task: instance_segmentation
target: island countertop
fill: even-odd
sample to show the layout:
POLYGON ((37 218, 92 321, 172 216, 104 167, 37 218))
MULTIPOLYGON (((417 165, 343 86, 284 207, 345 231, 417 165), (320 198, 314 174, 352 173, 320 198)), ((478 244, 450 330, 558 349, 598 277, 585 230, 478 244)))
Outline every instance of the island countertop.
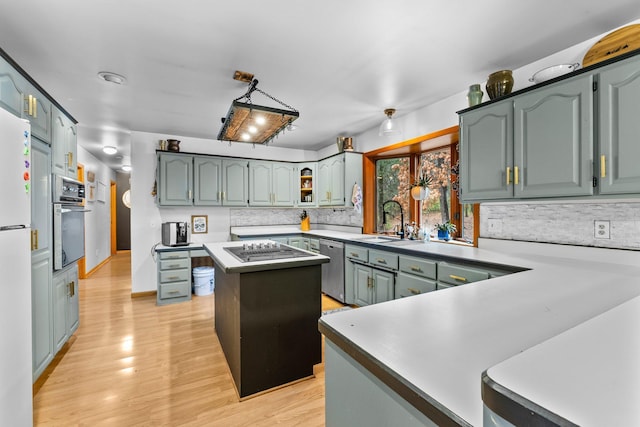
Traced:
POLYGON ((463 248, 473 258, 525 267, 529 270, 472 284, 373 305, 325 316, 320 319, 319 328, 324 335, 362 365, 373 366, 382 381, 390 379, 400 386, 399 395, 409 401, 418 400, 424 404, 419 410, 427 414, 431 411, 445 413, 451 424, 482 426, 483 403, 480 391, 482 374, 487 369, 538 344, 640 295, 639 252, 567 247, 513 242, 494 249, 463 248))
MULTIPOLYGON (((301 257, 258 261, 242 262, 224 249, 234 247, 241 247, 247 242, 237 241, 225 242, 204 243, 203 247, 214 260, 214 263, 220 268, 227 273, 245 273, 250 272, 281 269, 328 263, 331 259, 326 256, 299 249, 299 251, 306 252, 310 256, 301 257)), ((264 240, 257 240, 253 243, 276 243, 266 239, 264 240)))

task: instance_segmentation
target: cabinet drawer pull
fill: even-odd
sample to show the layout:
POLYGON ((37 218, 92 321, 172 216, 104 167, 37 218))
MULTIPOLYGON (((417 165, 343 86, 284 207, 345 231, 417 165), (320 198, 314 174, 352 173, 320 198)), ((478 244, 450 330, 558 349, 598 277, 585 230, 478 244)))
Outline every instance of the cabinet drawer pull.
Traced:
POLYGON ((350 255, 351 257, 355 258, 359 258, 359 254, 351 252, 350 255))
POLYGON ((175 291, 170 291, 167 293, 172 294, 176 294, 180 293, 180 291, 174 290, 175 291))
POLYGON ((407 288, 407 290, 411 292, 411 293, 415 295, 420 294, 421 294, 421 291, 413 288, 407 288))
POLYGON ((512 168, 508 167, 506 169, 506 185, 510 185, 511 183, 510 174, 511 176, 511 169, 512 168))
POLYGON ((175 268, 179 268, 180 266, 180 264, 172 264, 168 267, 175 268))
POLYGON ((176 280, 180 278, 177 276, 171 276, 167 278, 171 280, 176 280))
POLYGON ((377 262, 381 264, 386 264, 386 260, 382 259, 377 259, 377 262))
POLYGON ((449 275, 450 278, 459 281, 465 282, 468 280, 464 277, 455 275, 449 275))
POLYGON ((410 267, 411 271, 418 272, 422 272, 422 269, 420 267, 412 266, 410 267))
POLYGON ((600 164, 601 174, 601 178, 605 178, 606 176, 606 157, 605 155, 601 155, 600 164))

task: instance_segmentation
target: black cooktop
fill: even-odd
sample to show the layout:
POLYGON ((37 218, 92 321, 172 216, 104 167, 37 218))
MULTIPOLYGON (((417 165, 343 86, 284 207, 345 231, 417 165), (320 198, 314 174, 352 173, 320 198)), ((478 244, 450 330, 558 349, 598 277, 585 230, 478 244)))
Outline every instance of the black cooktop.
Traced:
POLYGON ((248 262, 265 261, 285 259, 305 257, 310 257, 315 255, 290 247, 272 243, 249 243, 242 246, 223 248, 241 262, 248 262))

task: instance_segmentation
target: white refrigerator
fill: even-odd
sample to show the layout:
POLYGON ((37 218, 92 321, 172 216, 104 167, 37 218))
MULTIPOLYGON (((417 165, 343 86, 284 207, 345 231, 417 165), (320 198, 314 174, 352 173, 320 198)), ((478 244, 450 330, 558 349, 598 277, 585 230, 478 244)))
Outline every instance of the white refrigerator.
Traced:
POLYGON ((0 313, 0 426, 33 426, 32 401, 32 343, 31 280, 30 227, 31 219, 30 156, 31 140, 29 122, 21 119, 0 108, 0 313))

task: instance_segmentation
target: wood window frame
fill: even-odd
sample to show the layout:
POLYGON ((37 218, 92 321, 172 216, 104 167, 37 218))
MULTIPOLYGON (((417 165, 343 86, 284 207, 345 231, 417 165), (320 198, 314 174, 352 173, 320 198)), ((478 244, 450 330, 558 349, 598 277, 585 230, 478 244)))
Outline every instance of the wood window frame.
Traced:
MULTIPOLYGON (((454 148, 459 140, 459 126, 455 126, 371 151, 363 154, 363 233, 376 233, 376 161, 382 159, 397 157, 409 157, 412 169, 416 163, 416 160, 423 152, 447 146, 452 147, 451 154, 451 161, 454 165, 459 159, 459 151, 454 148)), ((451 198, 451 217, 458 230, 462 230, 462 214, 457 192, 452 191, 451 198)), ((474 204, 474 228, 473 245, 477 246, 479 231, 479 204, 474 204)), ((411 203, 411 219, 419 216, 418 203, 411 203)))

